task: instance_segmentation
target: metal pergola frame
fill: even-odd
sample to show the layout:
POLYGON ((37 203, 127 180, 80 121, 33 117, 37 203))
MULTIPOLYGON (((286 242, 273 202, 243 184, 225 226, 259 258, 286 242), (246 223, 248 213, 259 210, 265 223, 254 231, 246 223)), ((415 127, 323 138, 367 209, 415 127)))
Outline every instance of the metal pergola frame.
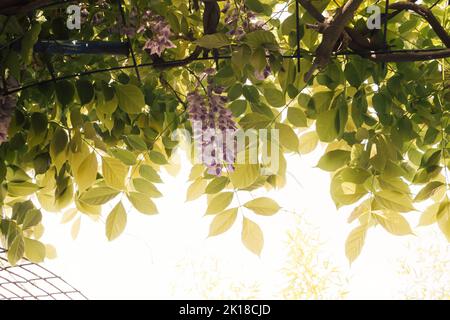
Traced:
POLYGON ((7 258, 7 251, 0 247, 0 300, 87 300, 87 297, 73 287, 60 277, 54 273, 40 265, 31 262, 24 258, 14 266, 10 265, 7 258))

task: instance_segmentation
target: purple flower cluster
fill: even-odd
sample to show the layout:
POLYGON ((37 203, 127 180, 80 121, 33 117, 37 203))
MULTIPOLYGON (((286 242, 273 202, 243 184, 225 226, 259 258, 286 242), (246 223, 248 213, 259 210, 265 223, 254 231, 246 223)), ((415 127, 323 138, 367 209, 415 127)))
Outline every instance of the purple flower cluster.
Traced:
POLYGON ((198 150, 201 154, 202 163, 208 167, 208 173, 213 175, 220 176, 224 167, 229 172, 234 171, 234 165, 236 154, 236 147, 235 134, 237 127, 230 110, 225 107, 227 101, 226 97, 221 95, 223 88, 215 86, 212 82, 211 78, 208 78, 208 85, 206 89, 206 96, 201 95, 197 90, 189 93, 187 97, 189 117, 193 128, 193 137, 198 150))
POLYGON ((143 47, 145 51, 152 55, 155 54, 159 56, 167 49, 176 47, 170 39, 172 32, 169 25, 162 16, 153 13, 149 10, 146 10, 139 19, 139 15, 137 9, 134 7, 131 11, 129 17, 129 25, 125 27, 122 27, 121 32, 133 38, 137 34, 142 33, 147 39, 143 47))
POLYGON ((267 27, 266 23, 262 20, 258 20, 255 13, 249 10, 245 10, 242 14, 238 8, 231 9, 231 5, 229 1, 228 1, 221 12, 226 13, 225 24, 230 28, 229 35, 236 37, 237 40, 241 40, 245 35, 246 33, 258 30, 266 29, 267 27))
MULTIPOLYGON (((88 22, 89 16, 88 5, 85 3, 80 3, 79 5, 81 9, 81 24, 88 22)), ((104 12, 100 11, 94 14, 91 21, 92 25, 97 26, 101 24, 104 20, 105 15, 104 12)), ((105 0, 97 0, 95 4, 101 9, 108 9, 110 8, 110 4, 105 0)))
POLYGON ((262 81, 266 79, 271 73, 271 69, 269 65, 265 65, 267 66, 262 70, 261 71, 255 70, 254 74, 256 79, 262 81))

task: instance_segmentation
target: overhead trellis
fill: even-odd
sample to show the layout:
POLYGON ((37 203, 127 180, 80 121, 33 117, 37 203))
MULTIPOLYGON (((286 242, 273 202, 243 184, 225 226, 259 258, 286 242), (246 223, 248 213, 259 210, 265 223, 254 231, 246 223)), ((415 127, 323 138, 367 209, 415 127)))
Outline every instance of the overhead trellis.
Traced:
POLYGON ((0 300, 83 300, 88 299, 81 292, 77 290, 60 277, 54 273, 40 265, 36 264, 24 259, 13 266, 10 265, 6 256, 6 250, 0 247, 0 300))
MULTIPOLYGON (((367 47, 366 39, 362 39, 354 29, 345 26, 363 0, 350 0, 343 8, 344 14, 338 15, 331 23, 327 23, 325 18, 309 0, 295 0, 296 40, 297 45, 292 54, 283 54, 282 59, 297 59, 297 71, 300 72, 300 59, 306 56, 315 57, 315 62, 304 78, 308 81, 316 69, 325 65, 330 57, 357 55, 385 64, 387 62, 424 61, 450 57, 450 37, 435 17, 431 10, 442 0, 438 0, 429 8, 425 8, 415 4, 416 0, 410 0, 399 3, 390 3, 389 0, 385 0, 385 11, 381 17, 383 33, 383 46, 370 51, 367 47), (387 26, 388 20, 405 10, 410 10, 423 17, 430 25, 446 47, 439 48, 398 50, 388 49, 387 40, 387 26), (310 24, 306 26, 315 29, 324 35, 321 46, 314 52, 301 49, 300 22, 300 7, 304 8, 318 22, 314 25, 310 24), (342 33, 350 37, 349 50, 336 51, 336 44, 342 33), (341 28, 341 32, 336 32, 336 27, 341 28)), ((4 96, 37 86, 57 81, 70 79, 95 74, 130 69, 134 69, 138 80, 140 81, 139 69, 148 67, 167 68, 182 66, 195 61, 213 60, 217 62, 220 60, 231 59, 231 55, 208 54, 200 56, 201 50, 194 52, 186 59, 170 60, 157 59, 149 63, 138 63, 129 35, 123 35, 126 42, 83 41, 70 41, 48 40, 38 41, 34 46, 34 52, 62 55, 74 55, 95 54, 121 56, 131 56, 132 64, 100 69, 85 71, 57 77, 50 71, 51 79, 42 80, 12 88, 4 88, 0 94, 4 96)), ((79 2, 72 0, 46 0, 36 1, 32 0, 20 7, 7 5, 15 1, 6 1, 0 5, 0 14, 13 15, 19 13, 28 13, 36 10, 62 6, 79 2)), ((119 13, 118 19, 126 26, 126 15, 121 0, 110 0, 116 3, 119 13)), ((20 38, 0 48, 3 49, 8 46, 14 49, 20 49, 20 38)), ((205 5, 222 0, 204 0, 205 5)), ((194 0, 194 9, 198 9, 198 0, 194 0)), ((206 35, 214 32, 205 31, 206 35)))

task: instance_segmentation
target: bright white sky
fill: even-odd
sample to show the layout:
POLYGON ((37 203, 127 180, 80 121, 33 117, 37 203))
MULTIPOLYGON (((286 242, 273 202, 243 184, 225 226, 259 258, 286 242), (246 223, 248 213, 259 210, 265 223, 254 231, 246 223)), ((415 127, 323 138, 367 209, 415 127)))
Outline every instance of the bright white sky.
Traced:
MULTIPOLYGON (((108 242, 104 234, 104 222, 94 222, 83 216, 79 237, 74 242, 70 235, 70 225, 59 224, 62 214, 48 214, 44 216, 46 228, 45 241, 56 246, 58 253, 58 259, 49 261, 45 264, 90 298, 137 299, 202 298, 197 275, 209 269, 212 280, 219 274, 218 282, 224 284, 252 280, 260 283, 262 298, 275 298, 283 284, 282 270, 285 259, 286 230, 293 226, 293 213, 282 212, 272 217, 256 217, 264 232, 265 245, 261 258, 256 257, 244 248, 240 241, 240 229, 238 224, 222 236, 207 239, 210 217, 202 217, 206 207, 206 198, 186 203, 185 196, 188 185, 187 179, 191 165, 186 163, 177 177, 163 176, 164 183, 159 186, 165 197, 156 200, 160 213, 156 216, 145 216, 133 210, 128 211, 128 224, 124 234, 113 242, 108 242)), ((424 235, 399 238, 390 235, 381 228, 371 229, 362 254, 350 268, 344 254, 345 238, 352 227, 346 223, 350 208, 337 211, 329 195, 329 175, 314 167, 322 151, 318 150, 309 156, 290 156, 288 162, 289 175, 287 185, 284 189, 269 193, 284 209, 304 215, 310 223, 318 229, 324 241, 324 253, 350 277, 349 298, 363 299, 367 298, 388 299, 398 297, 401 285, 396 266, 398 258, 405 255, 406 244, 414 246, 425 240, 430 242, 430 228, 421 231, 424 235)), ((439 237, 439 241, 445 248, 446 244, 444 237, 439 237)), ((417 217, 420 213, 409 213, 417 217)))

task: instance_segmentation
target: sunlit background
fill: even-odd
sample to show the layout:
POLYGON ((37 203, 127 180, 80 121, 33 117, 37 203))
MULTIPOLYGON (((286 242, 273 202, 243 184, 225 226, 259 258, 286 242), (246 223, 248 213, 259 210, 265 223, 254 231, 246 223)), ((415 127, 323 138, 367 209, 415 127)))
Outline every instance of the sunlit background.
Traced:
MULTIPOLYGON (((123 235, 109 243, 104 233, 104 219, 94 221, 86 216, 82 216, 78 235, 75 240, 78 218, 61 225, 62 214, 44 214, 46 231, 44 241, 55 246, 58 253, 57 259, 49 260, 45 265, 62 276, 91 299, 318 299, 395 299, 399 298, 422 299, 450 299, 450 252, 447 241, 435 227, 414 227, 414 235, 400 237, 391 235, 379 227, 370 230, 361 256, 350 266, 345 256, 345 238, 354 226, 347 223, 351 208, 336 210, 329 193, 329 174, 314 167, 323 151, 319 149, 307 156, 292 155, 288 159, 288 175, 286 188, 268 193, 284 208, 273 217, 250 216, 263 228, 265 243, 261 258, 252 254, 241 244, 239 218, 229 231, 216 237, 207 238, 212 217, 204 215, 206 207, 206 196, 191 202, 185 202, 191 164, 181 156, 179 174, 175 177, 167 173, 162 176, 164 184, 159 185, 164 197, 156 200, 160 214, 155 216, 144 216, 129 207, 127 227, 123 235)), ((419 211, 407 214, 413 226, 418 224, 419 211)), ((263 192, 247 192, 249 199, 263 192)), ((244 192, 241 201, 245 201, 244 192)))

